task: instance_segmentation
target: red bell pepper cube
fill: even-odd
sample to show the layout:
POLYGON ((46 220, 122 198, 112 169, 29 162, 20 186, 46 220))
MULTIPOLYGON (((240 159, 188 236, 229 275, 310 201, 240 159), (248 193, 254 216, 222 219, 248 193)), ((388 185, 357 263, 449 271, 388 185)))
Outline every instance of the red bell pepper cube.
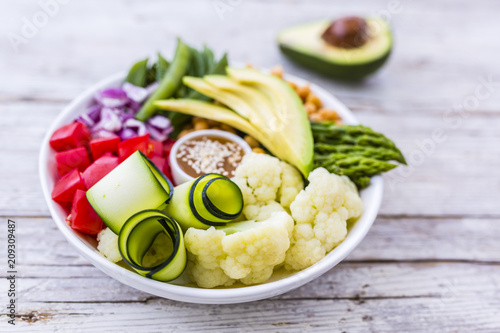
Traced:
POLYGON ((67 150, 86 145, 90 138, 90 132, 87 126, 80 122, 73 122, 73 123, 63 126, 55 131, 52 136, 49 142, 50 146, 57 151, 62 151, 67 150))
POLYGON ((172 182, 174 186, 175 186, 173 178, 171 173, 171 169, 169 164, 168 161, 167 161, 163 170, 164 175, 172 182))
POLYGON ((149 141, 149 133, 141 136, 134 137, 119 143, 118 150, 120 161, 124 160, 138 150, 142 151, 146 156, 151 157, 153 149, 152 145, 149 141))
POLYGON ((57 202, 65 206, 67 202, 72 202, 76 190, 86 190, 83 180, 78 169, 76 168, 71 171, 65 174, 55 185, 52 192, 52 199, 57 202))
POLYGON ((174 145, 176 141, 169 138, 164 142, 163 149, 163 155, 168 161, 170 153, 173 145, 174 145))
POLYGON ((159 170, 163 173, 166 165, 167 164, 166 160, 162 157, 154 156, 151 159, 151 160, 159 170))
POLYGON ((58 173, 61 178, 64 175, 75 168, 82 172, 90 165, 90 161, 88 155, 86 147, 79 147, 72 149, 56 153, 55 156, 57 167, 58 173))
POLYGON ((71 209, 71 213, 69 217, 70 227, 73 229, 89 235, 96 235, 102 230, 103 226, 103 221, 95 211, 88 201, 86 197, 86 192, 78 189, 75 193, 73 200, 73 204, 71 209))
POLYGON ((105 176, 112 170, 119 165, 119 158, 114 156, 109 152, 102 156, 89 166, 82 174, 83 183, 88 190, 96 183, 105 176))
POLYGON ((107 138, 102 138, 91 140, 89 144, 93 159, 96 160, 103 155, 108 152, 115 154, 119 153, 118 152, 118 146, 120 142, 120 138, 117 136, 113 137, 107 138))
POLYGON ((160 141, 154 140, 150 140, 151 144, 152 144, 153 148, 152 156, 157 156, 162 157, 163 155, 163 143, 160 141))
POLYGON ((169 180, 173 181, 171 173, 169 164, 167 160, 168 159, 166 159, 162 157, 155 156, 151 157, 151 160, 155 165, 169 180))

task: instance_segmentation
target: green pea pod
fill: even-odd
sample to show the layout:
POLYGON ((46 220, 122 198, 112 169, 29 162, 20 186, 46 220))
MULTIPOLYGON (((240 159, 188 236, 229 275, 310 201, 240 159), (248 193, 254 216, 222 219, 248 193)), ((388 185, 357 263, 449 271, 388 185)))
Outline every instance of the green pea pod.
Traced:
POLYGON ((136 115, 136 119, 143 121, 147 120, 155 114, 156 110, 154 103, 155 101, 171 97, 177 90, 181 86, 182 78, 188 70, 190 62, 190 51, 188 46, 179 39, 175 55, 173 60, 155 92, 151 95, 136 115))
POLYGON ((128 73, 125 81, 130 83, 136 86, 142 87, 146 87, 146 82, 148 70, 148 60, 147 58, 145 59, 140 61, 134 64, 130 69, 128 73))
POLYGON ((155 280, 168 282, 175 279, 181 275, 186 266, 187 258, 183 235, 181 228, 175 220, 161 211, 155 210, 144 210, 135 214, 128 219, 123 226, 119 234, 118 243, 119 250, 125 262, 129 265, 141 275, 155 280), (171 241, 172 245, 172 251, 168 258, 159 264, 154 266, 149 267, 142 265, 143 259, 157 237, 161 233, 165 233, 171 241))
POLYGON ((169 65, 170 65, 168 61, 159 53, 158 54, 158 59, 156 63, 156 81, 161 82, 161 81, 167 72, 169 65))
POLYGON ((243 208, 243 197, 240 189, 236 184, 226 177, 218 174, 206 174, 190 182, 184 183, 174 188, 175 193, 170 204, 165 207, 164 211, 178 222, 184 231, 191 227, 202 229, 207 229, 211 226, 221 226, 236 219, 240 215, 243 208))
MULTIPOLYGON (((221 75, 226 73, 226 68, 228 65, 228 59, 227 54, 224 54, 216 64, 213 59, 213 54, 211 50, 205 47, 204 53, 206 58, 212 57, 212 66, 205 66, 209 72, 203 74, 202 76, 210 74, 219 74, 221 75)), ((171 138, 176 138, 179 133, 182 129, 182 127, 191 117, 191 116, 177 112, 168 112, 167 116, 170 120, 175 130, 171 133, 171 138)), ((206 101, 210 100, 210 98, 196 91, 187 88, 186 86, 182 85, 181 87, 182 91, 179 91, 178 98, 185 98, 198 100, 202 101, 206 101)), ((194 75, 193 70, 194 69, 190 69, 190 75, 194 75)))
MULTIPOLYGON (((207 74, 214 75, 222 75, 226 73, 226 68, 228 65, 228 61, 227 54, 224 54, 217 64, 214 65, 214 67, 210 73, 207 74)), ((198 92, 199 91, 192 90, 189 95, 185 98, 192 99, 194 99, 203 101, 207 101, 211 99, 210 98, 198 92)))

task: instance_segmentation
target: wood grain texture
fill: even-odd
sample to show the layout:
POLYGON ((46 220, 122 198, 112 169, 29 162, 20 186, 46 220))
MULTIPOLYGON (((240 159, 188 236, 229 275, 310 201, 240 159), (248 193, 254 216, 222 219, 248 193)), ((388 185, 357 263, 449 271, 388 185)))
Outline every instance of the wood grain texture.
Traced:
MULTIPOLYGON (((66 331, 175 332, 180 331, 241 332, 246 331, 269 332, 498 332, 500 328, 500 203, 500 92, 499 43, 494 42, 500 31, 500 2, 493 0, 395 1, 398 9, 388 16, 394 29, 395 47, 387 67, 367 80, 357 84, 335 82, 300 68, 281 56, 275 44, 276 33, 283 27, 328 16, 386 14, 395 5, 389 0, 361 0, 341 3, 327 0, 262 0, 234 2, 233 9, 220 17, 213 6, 214 1, 198 0, 171 1, 155 0, 70 1, 32 38, 15 53, 6 37, 0 37, 0 219, 16 219, 19 251, 18 307, 17 331, 66 331), (386 189, 380 215, 366 238, 346 260, 315 281, 279 297, 246 304, 223 306, 186 304, 157 298, 124 285, 108 277, 80 257, 64 239, 49 216, 39 185, 37 160, 41 140, 54 118, 70 100, 97 81, 126 68, 137 59, 153 54, 158 50, 170 56, 179 35, 195 46, 206 43, 220 52, 228 50, 232 60, 267 67, 282 63, 286 72, 305 78, 326 88, 338 97, 366 124, 394 139, 410 161, 410 167, 397 169, 386 176, 386 189), (465 111, 463 105, 474 100, 478 92, 488 93, 465 111), (439 140, 430 141, 437 131, 442 131, 439 140), (485 89, 484 80, 494 82, 485 89)), ((0 0, 0 31, 20 33, 23 17, 30 19, 41 8, 37 0, 16 1, 0 0)), ((0 300, 3 304, 7 285, 3 262, 0 274, 0 300)), ((10 331, 3 305, 0 313, 0 331, 10 331)), ((5 233, 0 231, 0 243, 5 245, 5 233)))

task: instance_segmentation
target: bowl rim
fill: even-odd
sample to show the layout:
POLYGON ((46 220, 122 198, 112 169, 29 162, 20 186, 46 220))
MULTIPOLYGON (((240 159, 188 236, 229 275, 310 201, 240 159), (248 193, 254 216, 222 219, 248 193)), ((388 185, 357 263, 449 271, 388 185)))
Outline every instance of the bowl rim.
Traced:
MULTIPOLYGON (((157 296, 183 302, 202 304, 227 304, 248 302, 268 298, 282 294, 305 284, 325 273, 345 258, 364 238, 375 220, 382 201, 383 193, 383 180, 381 176, 372 177, 370 185, 360 193, 367 193, 373 197, 369 205, 364 205, 363 215, 354 223, 345 239, 324 258, 310 267, 278 280, 250 286, 222 289, 207 289, 196 287, 176 285, 149 279, 116 264, 110 261, 100 254, 79 235, 69 227, 61 215, 63 211, 51 198, 50 179, 48 164, 51 151, 49 141, 52 133, 63 124, 70 115, 75 116, 83 111, 83 103, 88 102, 98 90, 117 85, 126 77, 126 72, 119 72, 104 79, 94 84, 76 97, 64 108, 54 120, 42 140, 39 158, 39 173, 43 194, 55 223, 66 239, 84 258, 106 274, 131 287, 157 296)), ((346 122, 352 124, 358 124, 357 120, 350 110, 332 94, 309 81, 290 75, 285 75, 286 79, 301 85, 309 84, 313 92, 319 96, 323 103, 326 96, 330 104, 335 104, 335 108, 346 122)))

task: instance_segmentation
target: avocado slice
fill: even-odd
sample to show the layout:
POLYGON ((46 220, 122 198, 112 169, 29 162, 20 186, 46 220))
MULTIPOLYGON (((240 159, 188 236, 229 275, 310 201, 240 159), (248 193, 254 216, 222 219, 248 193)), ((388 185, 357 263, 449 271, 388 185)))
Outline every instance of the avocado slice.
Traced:
POLYGON ((282 79, 250 69, 243 69, 227 68, 229 77, 210 76, 203 80, 187 78, 183 81, 190 87, 227 105, 230 109, 212 104, 187 100, 166 100, 157 102, 156 106, 163 109, 170 110, 223 122, 254 137, 264 145, 271 153, 295 166, 306 178, 313 167, 313 142, 312 133, 302 101, 291 87, 282 79))
POLYGON ((277 150, 272 141, 257 128, 249 122, 230 109, 207 102, 189 99, 170 99, 158 101, 155 104, 158 108, 171 111, 176 111, 180 113, 197 117, 201 117, 212 120, 224 123, 252 136, 262 143, 266 148, 273 152, 277 150))
POLYGON ((265 74, 257 70, 246 68, 227 68, 226 71, 229 77, 238 82, 255 88, 269 98, 273 107, 270 110, 274 120, 264 131, 277 134, 275 143, 280 150, 280 154, 273 152, 276 156, 294 165, 306 178, 313 167, 313 142, 312 133, 304 106, 300 98, 287 82, 272 75, 265 74))
POLYGON ((359 80, 377 71, 387 60, 391 52, 393 42, 389 25, 384 19, 374 17, 365 19, 367 39, 360 45, 344 47, 327 42, 324 35, 332 22, 326 21, 314 22, 288 28, 279 33, 277 40, 281 51, 292 60, 306 67, 310 68, 330 77, 346 80, 359 80))

